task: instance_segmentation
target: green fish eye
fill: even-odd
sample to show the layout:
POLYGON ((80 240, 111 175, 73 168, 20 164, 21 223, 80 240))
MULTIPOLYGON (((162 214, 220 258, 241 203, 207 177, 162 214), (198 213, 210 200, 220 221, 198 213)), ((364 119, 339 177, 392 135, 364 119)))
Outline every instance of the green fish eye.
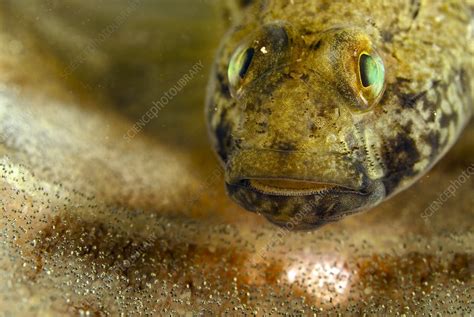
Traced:
POLYGON ((231 85, 235 86, 239 84, 241 80, 243 80, 249 69, 252 63, 255 52, 254 48, 248 48, 246 49, 238 49, 231 58, 230 63, 228 69, 228 78, 231 85))
POLYGON ((370 92, 371 98, 377 98, 383 90, 385 77, 385 69, 382 60, 377 56, 372 56, 364 52, 360 55, 359 60, 359 66, 360 80, 362 85, 364 89, 368 89, 370 92))

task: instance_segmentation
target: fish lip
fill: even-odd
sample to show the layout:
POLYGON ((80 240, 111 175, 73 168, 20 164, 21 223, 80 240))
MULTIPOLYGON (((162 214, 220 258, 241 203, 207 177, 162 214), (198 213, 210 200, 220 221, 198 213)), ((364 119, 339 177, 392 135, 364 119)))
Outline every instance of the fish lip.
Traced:
POLYGON ((320 195, 342 193, 340 194, 346 193, 369 194, 369 192, 363 189, 356 189, 330 182, 322 182, 315 180, 310 180, 290 178, 247 178, 231 183, 227 183, 228 186, 242 187, 247 190, 267 196, 284 196, 288 197, 320 195), (291 188, 280 187, 268 185, 268 181, 298 183, 310 185, 315 184, 314 188, 309 187, 304 189, 291 188), (265 183, 261 184, 263 180, 265 183))

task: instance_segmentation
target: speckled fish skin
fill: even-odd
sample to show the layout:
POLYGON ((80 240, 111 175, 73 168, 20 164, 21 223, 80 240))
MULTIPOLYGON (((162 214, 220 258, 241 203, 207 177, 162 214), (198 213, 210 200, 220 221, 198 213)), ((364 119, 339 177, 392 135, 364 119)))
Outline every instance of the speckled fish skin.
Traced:
POLYGON ((291 229, 313 229, 352 213, 368 209, 411 185, 440 159, 457 140, 473 112, 473 3, 465 1, 400 1, 298 1, 241 1, 242 13, 223 41, 216 58, 208 89, 206 114, 211 142, 225 167, 227 193, 239 204, 248 210, 260 213, 277 225, 286 226, 291 222, 291 229), (344 62, 361 50, 374 50, 381 56, 386 70, 385 89, 381 98, 374 106, 366 110, 358 97, 354 82, 357 74, 344 62), (249 80, 236 89, 228 80, 229 63, 236 49, 246 43, 255 48, 255 56, 248 70, 255 80, 249 80), (328 184, 314 189, 292 189, 276 186, 269 191, 253 185, 252 180, 268 180, 303 181, 328 184), (286 34, 279 45, 268 38, 279 32, 286 34))

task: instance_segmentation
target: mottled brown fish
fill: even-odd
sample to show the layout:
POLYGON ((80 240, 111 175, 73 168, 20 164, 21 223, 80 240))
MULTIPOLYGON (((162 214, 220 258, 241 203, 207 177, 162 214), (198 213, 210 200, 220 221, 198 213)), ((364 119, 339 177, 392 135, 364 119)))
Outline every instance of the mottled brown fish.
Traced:
POLYGON ((241 13, 219 49, 209 85, 206 114, 212 143, 225 168, 227 191, 234 200, 248 210, 261 213, 272 222, 282 226, 296 219, 295 229, 312 229, 352 213, 368 209, 411 185, 434 165, 453 145, 471 116, 473 109, 473 2, 464 0, 443 1, 439 0, 354 1, 258 0, 239 2, 241 13))

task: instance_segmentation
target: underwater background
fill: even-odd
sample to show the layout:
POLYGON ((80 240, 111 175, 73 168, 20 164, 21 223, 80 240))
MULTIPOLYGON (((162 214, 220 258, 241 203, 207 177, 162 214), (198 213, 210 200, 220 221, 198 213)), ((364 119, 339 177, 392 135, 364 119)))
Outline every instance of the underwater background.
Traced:
POLYGON ((238 207, 225 195, 222 169, 210 148, 204 121, 204 101, 209 71, 221 38, 232 21, 221 1, 174 0, 4 1, 0 5, 0 316, 205 315, 275 315, 279 314, 310 315, 396 315, 433 314, 469 316, 473 312, 474 236, 474 127, 472 122, 447 156, 414 186, 372 210, 310 232, 290 232, 238 207), (158 102, 161 110, 152 119, 145 115, 158 102))

